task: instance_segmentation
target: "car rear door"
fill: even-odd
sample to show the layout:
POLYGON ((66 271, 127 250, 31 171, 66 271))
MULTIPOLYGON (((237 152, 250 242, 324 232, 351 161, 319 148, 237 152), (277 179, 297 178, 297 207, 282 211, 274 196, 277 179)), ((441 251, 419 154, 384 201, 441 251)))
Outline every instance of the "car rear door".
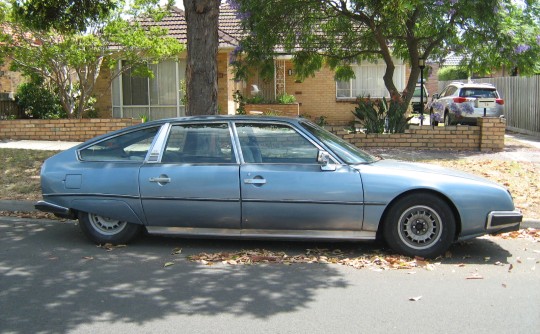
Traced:
POLYGON ((362 229, 363 209, 363 191, 359 172, 346 165, 338 165, 334 171, 323 171, 317 159, 320 148, 291 125, 285 124, 245 122, 235 124, 243 159, 240 169, 240 183, 242 198, 242 230, 314 230, 335 231, 339 230, 358 231, 362 229))
POLYGON ((215 123, 173 124, 164 145, 161 159, 156 163, 148 163, 141 167, 139 178, 141 199, 148 226, 235 229, 240 228, 240 210, 239 165, 232 145, 229 125, 225 121, 215 123))

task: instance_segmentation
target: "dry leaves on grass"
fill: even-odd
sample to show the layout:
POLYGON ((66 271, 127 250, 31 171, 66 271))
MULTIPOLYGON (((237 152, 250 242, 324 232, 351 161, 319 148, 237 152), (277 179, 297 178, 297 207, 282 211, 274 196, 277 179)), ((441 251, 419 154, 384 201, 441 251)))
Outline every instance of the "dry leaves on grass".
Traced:
POLYGON ((380 254, 364 255, 357 257, 348 257, 340 250, 316 249, 307 249, 304 254, 290 256, 283 252, 275 252, 263 249, 256 249, 254 250, 244 250, 237 252, 200 253, 200 254, 189 256, 187 260, 207 265, 211 265, 219 263, 233 265, 249 265, 261 263, 280 263, 284 264, 305 263, 338 264, 352 267, 358 269, 366 268, 378 271, 396 269, 406 269, 423 268, 427 270, 434 270, 436 265, 419 258, 412 258, 396 255, 388 255, 380 254))
POLYGON ((507 187, 512 194, 516 207, 522 211, 525 217, 530 218, 540 219, 540 165, 528 162, 522 162, 499 160, 460 159, 458 160, 435 160, 423 161, 453 169, 457 169, 484 177, 507 187))

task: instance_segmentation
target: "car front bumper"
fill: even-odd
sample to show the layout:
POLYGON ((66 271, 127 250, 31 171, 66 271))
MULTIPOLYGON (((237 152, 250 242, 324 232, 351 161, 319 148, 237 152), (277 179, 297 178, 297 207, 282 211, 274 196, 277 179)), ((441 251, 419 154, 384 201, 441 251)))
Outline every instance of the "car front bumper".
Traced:
POLYGON ((493 234, 504 232, 514 231, 519 230, 523 217, 522 213, 516 210, 517 211, 493 211, 488 214, 486 224, 486 229, 488 233, 493 234))

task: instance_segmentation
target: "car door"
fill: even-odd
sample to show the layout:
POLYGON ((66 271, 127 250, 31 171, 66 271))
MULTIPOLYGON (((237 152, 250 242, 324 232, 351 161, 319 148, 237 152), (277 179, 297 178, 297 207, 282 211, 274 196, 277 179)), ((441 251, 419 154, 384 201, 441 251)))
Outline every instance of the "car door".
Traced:
POLYGON ((236 123, 236 131, 243 159, 240 169, 240 183, 242 198, 242 229, 247 230, 342 230, 357 231, 362 229, 363 209, 363 193, 361 179, 358 172, 346 165, 338 165, 335 171, 323 171, 318 161, 319 147, 292 126, 287 124, 263 123, 236 123))
POLYGON ((141 167, 139 178, 141 199, 147 222, 151 226, 165 226, 201 228, 238 229, 240 225, 240 208, 239 167, 232 144, 229 125, 223 121, 222 123, 173 124, 163 148, 162 158, 156 163, 148 163, 141 167))

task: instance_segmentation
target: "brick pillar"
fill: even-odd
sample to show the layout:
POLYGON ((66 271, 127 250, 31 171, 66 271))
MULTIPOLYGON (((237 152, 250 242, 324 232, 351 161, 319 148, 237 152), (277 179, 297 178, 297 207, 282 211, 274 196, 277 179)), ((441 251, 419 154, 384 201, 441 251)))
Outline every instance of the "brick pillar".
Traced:
POLYGON ((504 139, 506 124, 506 120, 503 118, 483 117, 478 119, 478 124, 480 128, 480 151, 502 151, 504 148, 504 139))

